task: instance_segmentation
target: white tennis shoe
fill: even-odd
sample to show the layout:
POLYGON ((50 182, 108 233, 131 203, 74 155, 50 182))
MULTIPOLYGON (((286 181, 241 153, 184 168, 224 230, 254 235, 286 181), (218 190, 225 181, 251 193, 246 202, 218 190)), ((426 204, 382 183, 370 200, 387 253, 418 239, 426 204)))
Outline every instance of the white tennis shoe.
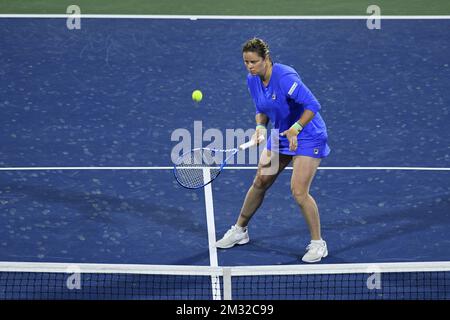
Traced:
POLYGON ((218 248, 227 249, 225 248, 230 248, 237 244, 241 245, 245 244, 249 242, 248 229, 247 227, 243 228, 237 227, 239 226, 234 225, 227 231, 223 237, 223 238, 216 242, 216 247, 218 248))
POLYGON ((327 245, 325 241, 323 240, 312 240, 306 249, 307 251, 305 255, 303 256, 302 261, 309 263, 319 262, 322 258, 325 258, 328 254, 327 245))

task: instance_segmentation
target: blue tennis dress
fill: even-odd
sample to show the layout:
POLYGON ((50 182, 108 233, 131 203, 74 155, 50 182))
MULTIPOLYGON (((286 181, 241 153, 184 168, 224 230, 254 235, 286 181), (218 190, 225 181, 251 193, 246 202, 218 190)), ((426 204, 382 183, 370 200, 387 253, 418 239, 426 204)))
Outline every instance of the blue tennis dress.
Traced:
POLYGON ((267 115, 271 122, 272 126, 270 138, 267 143, 267 149, 287 155, 302 155, 317 158, 323 158, 329 155, 330 149, 327 143, 328 136, 325 123, 319 112, 321 107, 319 103, 312 93, 301 80, 297 72, 291 67, 282 64, 274 63, 271 78, 266 88, 258 75, 254 76, 249 73, 247 77, 248 88, 256 107, 256 114, 261 113, 267 115), (303 129, 298 136, 298 148, 294 151, 289 151, 289 142, 287 138, 279 134, 289 129, 295 122, 299 120, 305 109, 310 110, 315 113, 314 117, 303 129))

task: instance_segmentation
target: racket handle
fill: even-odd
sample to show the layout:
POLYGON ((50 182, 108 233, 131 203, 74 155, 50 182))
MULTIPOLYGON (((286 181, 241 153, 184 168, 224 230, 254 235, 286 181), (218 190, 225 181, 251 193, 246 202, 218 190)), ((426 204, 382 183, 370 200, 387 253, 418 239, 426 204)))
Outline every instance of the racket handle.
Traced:
MULTIPOLYGON (((257 144, 256 143, 254 140, 251 140, 239 146, 240 151, 241 150, 244 150, 249 148, 257 144)), ((260 143, 265 140, 264 136, 260 136, 258 139, 259 144, 260 143)))

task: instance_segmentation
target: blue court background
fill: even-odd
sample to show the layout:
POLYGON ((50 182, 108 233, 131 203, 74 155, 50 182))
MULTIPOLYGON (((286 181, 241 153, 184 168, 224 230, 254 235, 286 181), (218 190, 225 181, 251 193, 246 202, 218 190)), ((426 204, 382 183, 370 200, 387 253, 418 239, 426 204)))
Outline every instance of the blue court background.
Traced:
MULTIPOLYGON (((275 61, 294 66, 322 104, 322 115, 327 124, 332 152, 321 166, 413 166, 450 167, 449 97, 450 71, 449 20, 382 20, 382 30, 367 30, 364 20, 299 20, 291 21, 82 19, 82 30, 67 30, 65 19, 0 19, 0 142, 0 166, 5 167, 52 166, 171 166, 170 151, 177 142, 171 141, 171 133, 178 128, 193 130, 194 121, 202 121, 204 128, 246 129, 254 126, 254 109, 246 87, 246 74, 240 52, 242 43, 255 35, 268 40, 275 61), (205 98, 199 105, 189 98, 193 89, 202 89, 205 98)), ((184 190, 175 183, 170 170, 90 171, 0 171, 0 261, 13 261, 173 264, 210 265, 203 191, 184 190)), ((331 248, 326 263, 450 260, 450 171, 338 171, 320 170, 311 189, 320 207, 324 237, 331 248)), ((290 171, 284 171, 272 188, 251 224, 249 245, 219 252, 219 265, 297 264, 309 239, 308 231, 289 190, 290 171)), ((213 185, 216 230, 218 238, 233 224, 254 174, 253 170, 226 170, 213 185)))

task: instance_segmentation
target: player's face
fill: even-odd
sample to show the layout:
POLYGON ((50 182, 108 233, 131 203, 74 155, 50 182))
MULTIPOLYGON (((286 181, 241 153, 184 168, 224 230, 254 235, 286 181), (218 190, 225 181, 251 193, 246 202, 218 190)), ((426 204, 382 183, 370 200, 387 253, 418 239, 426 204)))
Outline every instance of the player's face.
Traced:
POLYGON ((244 63, 248 71, 253 75, 264 75, 265 73, 265 66, 266 68, 265 60, 255 52, 245 52, 244 51, 243 56, 244 63))

